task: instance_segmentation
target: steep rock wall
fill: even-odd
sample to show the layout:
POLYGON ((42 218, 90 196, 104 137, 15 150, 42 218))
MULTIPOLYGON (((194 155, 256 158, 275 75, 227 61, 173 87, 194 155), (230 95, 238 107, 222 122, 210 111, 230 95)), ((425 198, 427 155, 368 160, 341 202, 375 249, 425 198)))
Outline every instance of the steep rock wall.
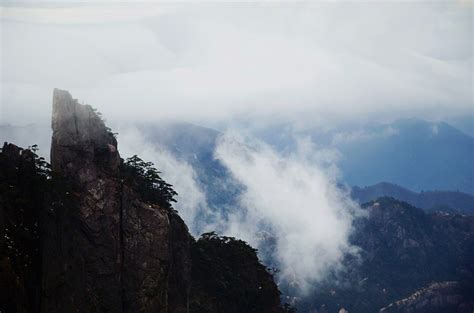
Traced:
POLYGON ((100 117, 90 106, 79 104, 68 92, 55 89, 53 99, 51 162, 53 172, 65 182, 65 200, 53 206, 45 237, 42 312, 183 312, 187 306, 187 293, 170 293, 170 283, 188 285, 190 271, 181 267, 178 274, 172 273, 175 264, 189 264, 189 246, 191 238, 183 221, 177 222, 173 212, 158 205, 142 201, 133 186, 125 184, 120 173, 120 156, 117 149, 117 142, 100 117), (178 246, 174 237, 178 237, 182 242, 178 246))
POLYGON ((243 242, 232 238, 205 235, 196 241, 191 237, 185 224, 170 204, 174 194, 171 186, 158 178, 157 169, 143 174, 143 163, 123 162, 118 152, 116 139, 93 108, 79 103, 66 91, 54 90, 53 101, 51 172, 47 163, 35 154, 36 147, 24 150, 12 144, 5 144, 0 153, 0 312, 85 312, 136 312, 195 313, 248 312, 271 313, 290 312, 280 306, 279 292, 272 276, 259 261, 255 250, 243 242))

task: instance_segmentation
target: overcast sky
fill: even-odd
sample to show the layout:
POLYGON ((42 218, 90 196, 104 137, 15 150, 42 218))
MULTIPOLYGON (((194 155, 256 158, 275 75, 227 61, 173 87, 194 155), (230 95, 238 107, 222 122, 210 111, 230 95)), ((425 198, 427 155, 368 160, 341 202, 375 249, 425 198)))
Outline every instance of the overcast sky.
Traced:
POLYGON ((96 107, 111 121, 169 118, 200 122, 224 120, 239 116, 274 119, 281 118, 316 120, 331 120, 411 117, 436 118, 473 113, 473 4, 468 2, 367 2, 275 4, 270 2, 237 4, 160 4, 134 1, 128 4, 111 2, 77 4, 65 2, 61 5, 30 3, 15 4, 3 2, 1 28, 1 93, 0 124, 22 124, 49 120, 53 87, 67 89, 77 98, 96 107))

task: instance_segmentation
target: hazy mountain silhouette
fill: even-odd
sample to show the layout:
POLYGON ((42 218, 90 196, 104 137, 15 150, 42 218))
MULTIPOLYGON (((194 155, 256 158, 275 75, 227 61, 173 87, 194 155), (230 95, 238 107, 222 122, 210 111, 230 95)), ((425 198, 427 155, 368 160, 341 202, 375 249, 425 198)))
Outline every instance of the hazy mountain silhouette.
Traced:
POLYGON ((362 188, 357 186, 352 187, 351 196, 360 203, 364 203, 385 196, 392 197, 408 203, 412 205, 423 209, 428 212, 435 211, 440 211, 473 215, 474 213, 474 196, 469 194, 455 191, 426 191, 417 193, 397 185, 385 182, 383 182, 371 186, 367 186, 362 188))

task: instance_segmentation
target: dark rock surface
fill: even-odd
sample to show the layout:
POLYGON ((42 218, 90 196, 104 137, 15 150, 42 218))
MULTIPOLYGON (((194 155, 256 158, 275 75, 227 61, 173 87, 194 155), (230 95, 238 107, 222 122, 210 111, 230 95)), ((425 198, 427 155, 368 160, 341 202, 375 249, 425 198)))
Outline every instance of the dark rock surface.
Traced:
POLYGON ((43 203, 46 179, 37 172, 34 155, 31 151, 22 149, 12 144, 5 143, 0 154, 0 312, 36 312, 40 302, 40 273, 41 265, 39 229, 38 225, 39 215, 43 210, 43 203))
POLYGON ((191 313, 219 312, 236 313, 246 312, 251 313, 267 312, 272 313, 282 312, 279 299, 280 293, 271 276, 259 261, 254 249, 244 242, 231 237, 220 237, 213 233, 205 233, 193 244, 192 249, 193 268, 192 275, 193 281, 192 286, 191 313))
POLYGON ((52 121, 53 135, 51 150, 52 170, 71 186, 69 202, 56 209, 55 222, 50 223, 53 235, 45 238, 44 270, 42 310, 46 312, 170 312, 169 301, 174 300, 173 312, 183 312, 187 306, 187 294, 179 295, 180 299, 174 299, 175 295, 169 293, 169 281, 172 276, 177 284, 189 281, 186 275, 171 275, 172 270, 189 273, 187 269, 181 268, 181 264, 190 264, 189 249, 190 236, 182 221, 171 223, 173 212, 158 205, 141 200, 133 185, 126 185, 120 175, 120 158, 117 148, 117 142, 100 117, 90 106, 80 104, 65 91, 55 90, 53 97, 53 117, 52 121), (184 241, 184 248, 172 243, 172 234, 177 232, 172 227, 184 233, 178 238, 184 241), (177 247, 181 250, 178 254, 172 250, 177 247), (174 267, 173 261, 179 264, 179 268, 174 267))
MULTIPOLYGON (((189 233, 186 225, 171 205, 173 193, 171 186, 162 181, 164 189, 145 188, 142 183, 149 183, 147 176, 141 176, 120 158, 115 137, 92 107, 79 104, 68 92, 55 89, 53 97, 51 168, 31 150, 23 150, 14 145, 5 144, 0 155, 0 312, 7 312, 167 312, 171 313, 200 312, 282 312, 278 289, 271 276, 259 262, 254 250, 249 247, 243 255, 239 254, 240 247, 223 241, 220 250, 240 257, 235 260, 221 257, 219 253, 191 255, 196 243, 189 233), (231 297, 208 290, 199 290, 191 286, 204 286, 209 283, 219 286, 225 283, 227 290, 238 292, 231 297), (250 275, 253 283, 249 285, 246 280, 238 279, 228 281, 215 275, 216 265, 226 269, 226 276, 250 275), (241 310, 243 304, 251 304, 247 311, 241 310), (211 265, 202 269, 198 265, 204 263, 211 265), (201 305, 212 310, 201 311, 201 305), (255 297, 255 287, 261 287, 255 297)), ((159 179, 156 169, 152 177, 159 179)))
POLYGON ((437 313, 453 312, 460 313, 470 313, 474 311, 474 301, 472 297, 474 290, 469 290, 458 282, 454 281, 450 281, 448 282, 441 282, 433 283, 428 286, 417 291, 408 297, 404 299, 395 302, 381 309, 380 313, 437 313))
MULTIPOLYGON (((423 210, 392 198, 385 197, 363 205, 368 215, 355 223, 355 230, 350 239, 352 243, 360 248, 359 258, 347 258, 344 262, 344 271, 328 279, 328 283, 322 283, 310 297, 301 300, 298 307, 304 312, 314 310, 320 312, 322 307, 329 312, 336 312, 344 307, 348 312, 376 312, 399 299, 403 299, 433 282, 458 281, 463 290, 474 289, 474 220, 472 216, 444 213, 427 214, 423 210)), ((472 293, 469 300, 474 300, 472 293)))

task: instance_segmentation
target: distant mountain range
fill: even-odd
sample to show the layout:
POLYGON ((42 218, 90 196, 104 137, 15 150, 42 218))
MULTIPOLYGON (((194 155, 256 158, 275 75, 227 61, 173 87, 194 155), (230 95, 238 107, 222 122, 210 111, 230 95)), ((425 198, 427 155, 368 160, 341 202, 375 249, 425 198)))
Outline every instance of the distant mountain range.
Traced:
MULTIPOLYGON (((341 159, 337 162, 342 174, 341 182, 353 186, 369 186, 384 182, 389 182, 416 192, 441 190, 446 191, 457 191, 474 195, 474 138, 444 122, 432 122, 416 119, 404 119, 388 124, 371 124, 339 127, 326 132, 313 129, 295 132, 302 136, 310 137, 319 148, 334 149, 340 152, 341 159)), ((190 163, 197 172, 202 184, 206 188, 220 179, 228 179, 226 170, 213 156, 217 138, 221 135, 220 131, 187 123, 170 122, 142 125, 138 126, 148 141, 166 148, 177 158, 190 163)), ((33 125, 23 127, 0 125, 0 140, 4 141, 17 142, 25 147, 38 142, 41 151, 49 145, 50 130, 48 125, 43 126, 33 125)), ((264 128, 253 132, 256 136, 281 151, 291 151, 295 146, 294 127, 288 124, 264 128)), ((211 200, 221 205, 228 201, 228 196, 223 198, 211 200)), ((216 194, 209 191, 208 195, 212 198, 216 194)))
MULTIPOLYGON (((354 186, 353 197, 362 203, 383 196, 391 196, 427 210, 446 210, 472 214, 474 210, 473 184, 474 174, 474 138, 444 123, 436 123, 412 119, 399 121, 386 125, 367 126, 363 129, 350 128, 335 130, 324 134, 313 131, 308 132, 318 146, 340 150, 342 158, 339 164, 343 177, 342 183, 354 186), (357 186, 370 186, 364 188, 357 186)), ((229 190, 223 190, 220 182, 232 180, 226 168, 212 157, 216 142, 221 133, 215 130, 184 123, 177 123, 168 125, 143 127, 143 131, 150 142, 164 146, 177 157, 190 163, 198 174, 198 178, 205 187, 211 203, 217 205, 227 205, 235 199, 235 194, 229 194, 229 190)), ((261 131, 256 135, 278 149, 286 152, 294 145, 291 127, 285 126, 280 128, 261 131)))
MULTIPOLYGON (((474 262, 474 217, 443 213, 434 213, 428 214, 418 208, 392 198, 384 197, 368 203, 362 207, 369 215, 355 222, 355 230, 351 238, 351 242, 361 248, 360 258, 347 258, 343 263, 346 270, 322 283, 310 296, 299 300, 298 309, 304 312, 341 312, 342 308, 350 312, 395 312, 399 313, 418 312, 428 313, 459 312, 470 313, 474 308, 474 262)), ((283 291, 287 286, 282 286, 283 291)))
POLYGON ((385 181, 393 183, 418 192, 425 190, 447 190, 458 191, 474 194, 474 137, 471 136, 444 122, 433 122, 417 119, 401 119, 388 124, 378 123, 354 124, 339 126, 328 130, 317 127, 302 130, 289 124, 283 124, 257 130, 257 134, 260 138, 280 151, 286 151, 294 149, 295 143, 294 134, 300 137, 309 137, 320 149, 334 149, 340 153, 340 159, 338 165, 341 171, 343 181, 352 186, 366 186, 385 181))
POLYGON ((460 191, 474 194, 474 138, 443 122, 429 122, 421 120, 412 119, 398 121, 392 124, 368 127, 358 133, 340 134, 335 138, 334 146, 341 150, 342 158, 340 165, 345 181, 350 185, 362 186, 375 184, 381 181, 386 181, 397 184, 418 192, 424 190, 447 190, 460 191))
MULTIPOLYGON (((352 197, 360 202, 368 217, 356 220, 350 242, 360 248, 360 258, 348 257, 344 262, 344 271, 322 283, 308 297, 302 298, 292 294, 292 287, 283 283, 280 287, 302 312, 337 312, 344 309, 353 312, 410 312, 414 306, 420 312, 471 312, 474 307, 473 282, 474 213, 473 178, 473 164, 474 138, 444 123, 435 123, 417 120, 402 120, 391 124, 341 128, 321 133, 313 130, 305 131, 302 135, 309 136, 318 147, 336 149, 341 153, 342 184, 352 185, 352 197)), ((234 180, 229 170, 213 157, 220 131, 185 123, 139 124, 139 130, 147 143, 165 148, 177 158, 190 164, 196 173, 196 179, 206 195, 210 208, 224 214, 229 210, 239 208, 239 196, 244 187, 234 180)), ((15 135, 24 146, 40 142, 40 149, 47 149, 41 143, 49 140, 42 134, 50 134, 49 129, 31 125, 20 128, 9 126, 0 127, 0 140, 15 141, 15 135)), ((295 143, 291 127, 285 126, 278 128, 270 128, 256 135, 281 151, 291 149, 295 143)), ((218 274, 225 278, 227 259, 219 263, 205 262, 200 263, 206 271, 196 273, 208 295, 199 295, 197 305, 204 298, 210 305, 229 305, 225 302, 215 304, 210 300, 215 292, 221 290, 220 285, 211 284, 203 279, 219 265, 221 270, 218 274)), ((212 246, 209 251, 196 250, 198 259, 214 251, 216 255, 223 255, 212 246)), ((222 243, 211 234, 209 238, 217 247, 222 243)), ((235 259, 230 252, 227 256, 230 261, 235 259)))
MULTIPOLYGON (((425 306, 426 312, 450 310, 455 307, 443 302, 448 297, 459 299, 468 308, 472 307, 469 278, 473 270, 467 262, 471 257, 473 217, 456 214, 474 215, 474 195, 456 190, 469 190, 472 177, 470 158, 474 145, 472 138, 444 123, 433 123, 416 120, 408 120, 380 126, 367 127, 360 131, 345 129, 314 136, 313 140, 321 146, 336 148, 341 152, 343 158, 340 164, 345 178, 355 174, 365 166, 365 171, 382 180, 387 177, 394 180, 406 176, 408 186, 420 186, 411 190, 397 184, 384 182, 364 187, 352 186, 352 197, 363 205, 369 216, 357 222, 351 242, 362 248, 361 259, 347 259, 345 265, 350 270, 334 280, 339 283, 319 285, 318 291, 303 299, 298 297, 295 304, 303 312, 337 312, 344 307, 350 312, 375 312, 385 306, 388 313, 396 305, 396 312, 405 312, 402 306, 415 305, 408 300, 415 293, 417 304, 433 300, 433 304, 425 306), (379 170, 384 166, 397 166, 401 172, 379 170), (432 175, 434 181, 419 179, 418 175, 428 177, 432 175), (438 168, 444 161, 450 170, 438 168), (437 153, 444 149, 450 152, 437 153), (419 171, 412 169, 419 166, 419 171)), ((224 213, 228 210, 238 208, 239 194, 244 187, 234 180, 225 166, 215 159, 213 153, 221 132, 187 123, 173 123, 157 125, 144 125, 140 127, 147 141, 166 147, 175 157, 191 164, 197 174, 197 179, 205 192, 211 208, 224 213)), ((280 137, 278 143, 267 141, 282 152, 292 146, 291 129, 284 127, 278 132, 267 130, 269 134, 280 137)), ((291 296, 292 287, 280 285, 286 295, 291 296)), ((364 183, 369 175, 360 180, 364 183)))
POLYGON ((371 186, 363 187, 354 186, 351 191, 352 198, 360 203, 365 203, 386 196, 392 197, 408 203, 416 207, 424 209, 427 212, 441 211, 445 212, 466 214, 470 215, 474 215, 474 196, 466 193, 451 191, 429 191, 417 193, 409 190, 397 185, 385 182, 383 182, 371 186))

